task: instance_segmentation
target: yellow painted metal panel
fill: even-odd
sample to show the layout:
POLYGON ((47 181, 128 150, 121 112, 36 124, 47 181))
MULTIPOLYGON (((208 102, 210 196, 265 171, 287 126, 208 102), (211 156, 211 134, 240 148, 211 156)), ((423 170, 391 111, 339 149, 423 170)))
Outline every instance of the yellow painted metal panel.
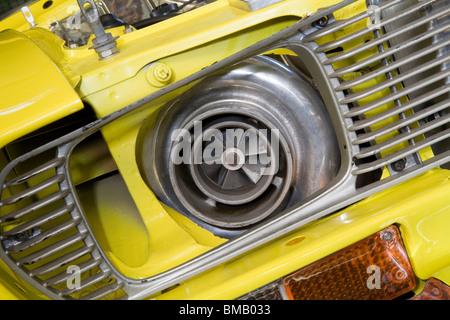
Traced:
MULTIPOLYGON (((295 22, 306 14, 340 1, 283 1, 268 8, 253 12, 244 11, 230 5, 229 0, 221 0, 183 15, 144 29, 125 34, 120 30, 116 30, 121 36, 117 43, 121 53, 102 62, 87 46, 70 50, 53 36, 37 28, 29 30, 20 13, 0 23, 0 29, 13 27, 23 31, 32 41, 15 31, 0 32, 0 58, 11 63, 1 65, 0 96, 6 97, 0 111, 0 145, 81 108, 82 104, 72 88, 79 83, 76 89, 86 102, 90 103, 99 117, 107 115, 168 84, 183 78, 295 22), (171 79, 159 83, 154 81, 153 62, 163 63, 170 69, 171 79), (39 43, 45 53, 34 44, 39 43)), ((450 282, 450 239, 446 226, 450 226, 450 209, 448 199, 450 195, 449 171, 437 169, 360 202, 333 215, 315 222, 230 262, 182 283, 176 288, 154 298, 161 299, 231 299, 294 271, 392 224, 398 224, 416 275, 424 280, 432 276, 450 282)), ((156 274, 221 244, 224 240, 216 237, 160 203, 142 180, 135 162, 135 143, 140 123, 144 118, 155 115, 156 109, 180 92, 175 92, 171 97, 163 97, 150 106, 108 125, 102 132, 140 213, 144 226, 137 222, 130 229, 136 233, 134 241, 148 241, 148 246, 141 250, 128 250, 118 238, 104 237, 110 246, 107 253, 118 269, 128 276, 138 278, 156 274)), ((43 28, 56 18, 60 19, 77 10, 73 1, 56 1, 51 13, 37 8, 37 23, 43 28)), ((121 224, 130 222, 125 215, 117 214, 113 208, 103 205, 97 224, 107 219, 112 231, 119 231, 121 224)), ((16 296, 0 285, 0 298, 16 296)), ((359 0, 352 10, 362 10, 366 3, 359 0)), ((339 12, 336 17, 341 18, 352 12, 339 12)))
MULTIPOLYGON (((136 75, 140 69, 152 62, 193 48, 202 46, 210 42, 235 33, 242 35, 242 31, 250 27, 265 23, 280 17, 289 17, 299 19, 325 6, 340 2, 336 0, 328 1, 283 1, 263 9, 251 12, 231 6, 228 0, 219 0, 168 20, 126 34, 122 28, 113 32, 120 37, 117 41, 120 54, 105 60, 99 61, 96 53, 92 50, 88 50, 90 44, 77 48, 71 49, 66 47, 64 54, 67 58, 66 64, 75 73, 82 74, 83 80, 77 89, 82 98, 130 78, 136 75)), ((76 1, 72 0, 60 4, 48 11, 43 10, 35 4, 30 7, 31 12, 36 14, 36 22, 39 27, 46 28, 53 22, 78 11, 76 1)), ((20 30, 28 30, 30 25, 20 23, 25 21, 20 11, 0 24, 0 30, 7 28, 16 28, 20 30)), ((236 36, 233 41, 241 42, 246 40, 236 36)), ((237 43, 230 42, 235 47, 237 43)), ((267 32, 264 36, 270 36, 267 32)))

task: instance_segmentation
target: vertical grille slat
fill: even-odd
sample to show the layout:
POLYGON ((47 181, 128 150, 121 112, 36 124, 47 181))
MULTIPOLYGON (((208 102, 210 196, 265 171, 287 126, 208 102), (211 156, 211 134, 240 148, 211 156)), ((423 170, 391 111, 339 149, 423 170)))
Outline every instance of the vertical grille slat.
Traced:
MULTIPOLYGON (((330 78, 334 78, 341 77, 348 73, 358 71, 356 70, 361 70, 365 67, 380 61, 381 59, 389 57, 394 55, 406 49, 409 49, 417 44, 425 42, 446 30, 450 25, 447 23, 429 31, 422 34, 417 35, 405 41, 388 48, 383 52, 377 53, 348 66, 342 67, 335 70, 331 73, 329 75, 330 78)), ((436 48, 427 46, 427 50, 431 52, 436 48)))
POLYGON ((397 37, 422 25, 424 25, 444 14, 450 13, 450 8, 446 8, 443 12, 438 12, 426 17, 426 18, 416 21, 404 26, 400 29, 389 33, 383 34, 379 37, 369 41, 357 47, 351 49, 346 52, 335 55, 322 62, 326 65, 330 65, 348 59, 379 45, 382 45, 396 37, 397 37))
POLYGON ((19 201, 29 197, 43 190, 64 180, 65 179, 64 175, 56 175, 49 178, 48 179, 37 184, 36 185, 17 193, 12 196, 5 199, 1 201, 2 205, 8 205, 19 202, 19 201))
POLYGON ((11 229, 4 232, 0 235, 0 239, 4 239, 8 237, 22 233, 32 229, 55 219, 67 213, 68 213, 74 209, 74 204, 70 204, 56 209, 48 213, 31 220, 23 223, 11 229))
MULTIPOLYGON (((419 90, 420 89, 435 83, 446 78, 450 75, 450 70, 444 70, 437 73, 422 80, 411 86, 403 88, 394 93, 386 95, 379 99, 361 106, 352 108, 347 112, 343 115, 347 118, 350 118, 364 115, 364 114, 388 103, 392 102, 397 99, 399 99, 419 90)), ((344 98, 340 103, 344 104, 352 102, 348 101, 344 98)))
POLYGON ((110 272, 106 272, 102 271, 104 272, 99 272, 93 275, 92 275, 85 279, 81 281, 78 287, 74 288, 71 289, 67 288, 61 291, 61 295, 64 296, 68 296, 80 291, 88 287, 93 286, 105 279, 108 278, 111 273, 110 272))
POLYGON ((77 233, 67 237, 64 239, 56 242, 44 248, 30 254, 17 260, 17 265, 30 265, 64 249, 84 239, 87 235, 85 232, 83 233, 77 233))
POLYGON ((86 295, 81 298, 83 300, 94 300, 101 299, 112 293, 116 292, 124 286, 124 285, 121 281, 120 283, 116 281, 116 282, 111 283, 104 286, 86 295))
POLYGON ((36 236, 35 236, 28 240, 22 242, 14 247, 8 248, 6 252, 10 254, 13 253, 17 253, 23 251, 32 247, 54 236, 72 228, 76 226, 80 221, 79 219, 72 219, 74 220, 69 220, 62 223, 43 232, 36 236))
POLYGON ((89 253, 93 250, 93 246, 84 246, 74 250, 56 259, 30 271, 30 276, 41 276, 51 272, 71 262, 80 257, 89 253))
MULTIPOLYGON (((47 287, 52 286, 57 286, 67 281, 72 275, 72 273, 68 273, 67 271, 63 271, 58 274, 47 279, 43 281, 43 286, 47 287)), ((90 259, 79 264, 78 265, 81 274, 96 267, 101 263, 101 260, 97 259, 95 259, 91 257, 90 259)))
POLYGON ((16 220, 23 217, 44 207, 50 204, 52 204, 60 200, 61 200, 69 194, 69 190, 63 190, 54 193, 44 198, 22 208, 18 210, 12 212, 0 217, 0 223, 8 222, 11 221, 16 220))

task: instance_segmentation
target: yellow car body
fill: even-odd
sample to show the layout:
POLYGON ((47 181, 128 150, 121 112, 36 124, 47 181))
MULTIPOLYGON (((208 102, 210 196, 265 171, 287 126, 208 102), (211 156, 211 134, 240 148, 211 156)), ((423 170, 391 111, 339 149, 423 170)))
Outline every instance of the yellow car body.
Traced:
MULTIPOLYGON (((4 147, 44 127, 90 106, 99 120, 131 104, 268 38, 323 9, 338 4, 339 0, 283 0, 254 11, 250 10, 246 1, 218 0, 188 12, 138 30, 128 30, 124 27, 109 29, 117 39, 118 54, 103 60, 91 49, 92 37, 85 46, 68 47, 61 38, 49 31, 50 25, 80 10, 76 1, 54 0, 50 7, 44 9, 42 0, 28 5, 37 26, 31 27, 20 10, 0 22, 0 97, 0 148, 4 147)), ((434 278, 450 286, 450 175, 448 170, 437 166, 425 172, 387 188, 321 218, 310 222, 224 262, 147 296, 152 299, 236 299, 275 281, 393 225, 398 228, 415 278, 414 294, 420 294, 427 280, 434 278)), ((142 119, 152 117, 157 109, 181 93, 184 87, 157 98, 145 107, 135 110, 126 117, 119 118, 102 128, 102 135, 135 205, 139 214, 126 214, 126 210, 117 210, 117 205, 105 202, 94 204, 102 209, 90 221, 90 226, 108 258, 121 274, 130 279, 153 278, 229 241, 203 229, 179 213, 160 202, 141 177, 136 159, 136 143, 142 119)), ((44 299, 49 298, 25 280, 5 262, 0 260, 0 299, 44 299)), ((102 174, 111 163, 91 163, 80 155, 72 173, 73 180, 82 182, 102 174)), ((357 1, 335 15, 337 20, 343 20, 367 9, 366 1, 357 1)), ((291 55, 291 50, 275 47, 269 54, 291 55)), ((0 168, 5 168, 9 161, 4 151, 0 156, 0 168)), ((430 149, 422 149, 423 160, 434 157, 430 149)), ((335 38, 345 37, 346 29, 334 33, 335 38)), ((3 222, 1 233, 15 226, 3 222)), ((383 178, 390 176, 384 167, 383 178)), ((106 192, 115 192, 104 185, 106 192)))

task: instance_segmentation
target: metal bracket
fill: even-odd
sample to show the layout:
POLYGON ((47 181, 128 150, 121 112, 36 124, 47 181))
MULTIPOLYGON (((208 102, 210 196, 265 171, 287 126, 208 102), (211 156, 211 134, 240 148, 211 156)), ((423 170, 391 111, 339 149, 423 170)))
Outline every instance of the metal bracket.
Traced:
POLYGON ((21 11, 23 14, 26 20, 30 25, 32 28, 36 26, 36 25, 33 14, 32 13, 28 6, 23 6, 21 9, 21 11))
POLYGON ((102 60, 110 57, 120 52, 119 51, 116 40, 120 37, 113 37, 111 33, 106 33, 104 28, 101 23, 97 7, 93 0, 77 0, 78 4, 83 15, 91 27, 96 37, 92 39, 93 46, 88 49, 94 49, 97 53, 99 55, 99 59, 102 60))

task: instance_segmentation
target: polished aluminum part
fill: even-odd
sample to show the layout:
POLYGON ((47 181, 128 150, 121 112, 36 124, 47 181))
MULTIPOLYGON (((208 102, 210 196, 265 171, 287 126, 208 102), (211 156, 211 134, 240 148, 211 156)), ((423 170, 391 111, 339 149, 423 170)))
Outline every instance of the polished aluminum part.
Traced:
POLYGON ((23 15, 26 20, 30 25, 31 29, 32 28, 36 26, 36 23, 33 15, 31 11, 28 6, 24 6, 20 9, 23 15))
MULTIPOLYGON (((322 62, 325 66, 344 62, 368 50, 373 50, 374 54, 365 59, 334 70, 327 76, 331 78, 340 78, 351 72, 362 72, 361 76, 346 81, 342 81, 333 89, 342 95, 339 101, 344 119, 352 120, 347 127, 353 146, 358 146, 358 150, 354 152, 354 157, 358 164, 351 172, 355 175, 362 175, 387 166, 390 167, 398 161, 406 161, 406 168, 418 166, 422 163, 417 151, 445 140, 450 136, 448 130, 439 131, 435 135, 429 136, 435 128, 445 125, 448 121, 447 116, 432 120, 428 117, 449 108, 448 85, 443 81, 450 75, 449 70, 439 68, 449 61, 448 55, 441 56, 441 49, 448 47, 448 39, 433 43, 429 42, 437 35, 441 35, 449 27, 447 22, 430 31, 422 27, 433 23, 448 15, 450 8, 445 1, 421 1, 403 10, 385 18, 372 16, 377 14, 376 10, 368 11, 369 17, 373 19, 364 30, 370 30, 373 34, 373 39, 347 51, 328 57, 322 62), (439 5, 443 3, 447 4, 440 10, 423 15, 420 19, 403 24, 401 28, 392 28, 391 32, 387 32, 391 23, 396 23, 401 17, 407 17, 413 13, 421 12, 429 6, 439 5), (374 80, 383 76, 387 80, 362 90, 351 90, 360 85, 374 80), (387 94, 363 104, 359 102, 369 99, 383 90, 390 90, 387 94), (421 50, 411 52, 410 46, 421 44, 421 50), (409 64, 409 68, 394 76, 402 66, 409 64), (378 143, 378 139, 391 134, 391 138, 378 143), (375 116, 367 117, 371 112, 376 112, 375 116), (387 105, 389 110, 379 111, 387 105), (402 150, 392 152, 396 146, 402 150), (414 112, 406 117, 405 112, 414 112), (404 40, 399 40, 400 37, 408 37, 404 40), (417 121, 422 121, 421 125, 417 125, 417 121)), ((337 40, 314 48, 315 53, 323 53, 343 46, 361 36, 359 31, 337 40)), ((400 2, 384 1, 376 8, 380 11, 400 2)), ((307 37, 316 40, 322 35, 325 29, 307 37)))
POLYGON ((329 183, 336 175, 340 162, 340 156, 336 138, 323 101, 307 80, 273 59, 266 57, 257 57, 248 60, 218 74, 207 78, 199 83, 183 95, 168 103, 161 111, 157 121, 149 126, 144 124, 138 139, 138 162, 146 182, 163 202, 190 217, 194 216, 203 221, 200 225, 223 237, 229 238, 236 235, 236 231, 225 230, 247 227, 260 221, 297 203, 329 183), (186 161, 179 163, 172 159, 172 155, 178 155, 182 150, 186 161), (210 149, 214 150, 214 155, 202 158, 210 149), (210 228, 208 224, 226 229, 210 228), (161 150, 156 155, 152 150, 161 150), (178 141, 185 142, 187 137, 187 146, 178 141), (175 118, 169 114, 177 114, 175 118))
MULTIPOLYGON (((13 9, 3 12, 5 13, 0 14, 0 20, 3 20, 15 14, 20 11, 21 12, 23 12, 22 9, 25 6, 29 7, 28 8, 35 3, 39 1, 40 0, 30 0, 25 2, 24 3, 23 1, 22 6, 14 6, 13 9)), ((12 7, 11 5, 10 7, 12 7)))
POLYGON ((100 20, 99 11, 96 4, 93 0, 77 0, 81 12, 86 19, 89 24, 95 35, 95 36, 92 40, 93 45, 88 49, 94 49, 98 55, 100 60, 108 58, 118 53, 119 53, 116 40, 120 37, 113 37, 111 33, 107 33, 104 28, 100 20))
MULTIPOLYGON (((46 166, 34 160, 46 151, 58 149, 57 158, 63 158, 56 166, 55 176, 62 173, 64 180, 58 183, 61 189, 50 197, 61 197, 73 220, 79 220, 76 233, 61 243, 42 248, 46 259, 51 259, 56 249, 68 242, 82 243, 80 251, 89 250, 101 267, 116 281, 106 284, 101 291, 108 293, 121 286, 122 298, 133 299, 145 298, 228 261, 298 228, 369 196, 405 181, 450 161, 448 145, 432 157, 422 157, 404 166, 394 166, 398 170, 381 180, 373 178, 370 174, 412 156, 434 147, 439 143, 448 143, 450 132, 448 128, 449 88, 448 84, 426 90, 449 76, 449 72, 445 67, 447 58, 439 53, 448 46, 448 39, 439 37, 449 27, 444 18, 443 24, 421 33, 419 26, 432 24, 448 14, 450 8, 445 1, 427 0, 414 2, 402 10, 389 13, 389 9, 403 1, 399 0, 387 1, 345 20, 334 21, 333 13, 355 1, 347 0, 325 9, 265 39, 186 78, 172 84, 116 112, 12 160, 0 173, 1 201, 18 192, 11 187, 10 173, 16 166, 28 161, 39 171, 46 166), (109 261, 96 241, 86 221, 69 177, 68 162, 71 150, 81 141, 104 126, 163 95, 251 57, 281 47, 288 48, 302 57, 320 91, 332 120, 340 148, 341 164, 338 174, 328 185, 284 213, 272 218, 219 246, 187 262, 154 276, 144 279, 129 279, 120 274, 109 261), (332 42, 324 42, 324 37, 334 32, 355 24, 359 26, 358 30, 332 42), (387 27, 399 19, 417 13, 423 18, 389 31, 387 27), (383 81, 372 81, 373 85, 360 91, 352 90, 356 82, 382 77, 383 81), (399 58, 399 54, 419 43, 423 43, 422 51, 399 58), (407 85, 405 81, 423 72, 433 74, 407 85), (381 143, 377 138, 386 131, 393 134, 381 143), (398 72, 398 66, 413 62, 406 72, 398 72), (432 12, 425 9, 445 3, 442 9, 432 12), (395 45, 390 43, 402 35, 407 39, 395 45), (362 77, 342 78, 354 72, 359 72, 362 77), (355 58, 368 51, 370 55, 361 60, 355 58), (383 152, 388 145, 397 146, 390 152, 383 152), (416 55, 428 57, 423 61, 415 61, 416 55), (314 23, 324 18, 328 21, 326 25, 314 23), (420 111, 410 112, 414 107, 421 105, 420 111), (387 89, 388 93, 370 95, 387 89), (387 104, 386 110, 377 109, 387 104), (376 130, 371 124, 381 125, 376 130), (417 98, 410 96, 419 91, 417 98), (374 112, 369 118, 368 110, 374 112)), ((24 260, 9 251, 2 240, 0 256, 18 275, 51 298, 62 298, 62 293, 51 288, 25 264, 17 263, 38 261, 40 252, 24 260)), ((6 223, 14 223, 21 216, 28 214, 28 209, 11 209, 3 201, 0 205, 2 229, 6 223)), ((25 227, 27 234, 22 241, 29 241, 41 234, 25 227)), ((37 215, 38 219, 52 211, 41 210, 37 215)), ((97 298, 102 296, 94 294, 83 298, 97 298)), ((44 203, 30 204, 30 209, 44 203)), ((2 233, 3 239, 9 238, 2 233)))

